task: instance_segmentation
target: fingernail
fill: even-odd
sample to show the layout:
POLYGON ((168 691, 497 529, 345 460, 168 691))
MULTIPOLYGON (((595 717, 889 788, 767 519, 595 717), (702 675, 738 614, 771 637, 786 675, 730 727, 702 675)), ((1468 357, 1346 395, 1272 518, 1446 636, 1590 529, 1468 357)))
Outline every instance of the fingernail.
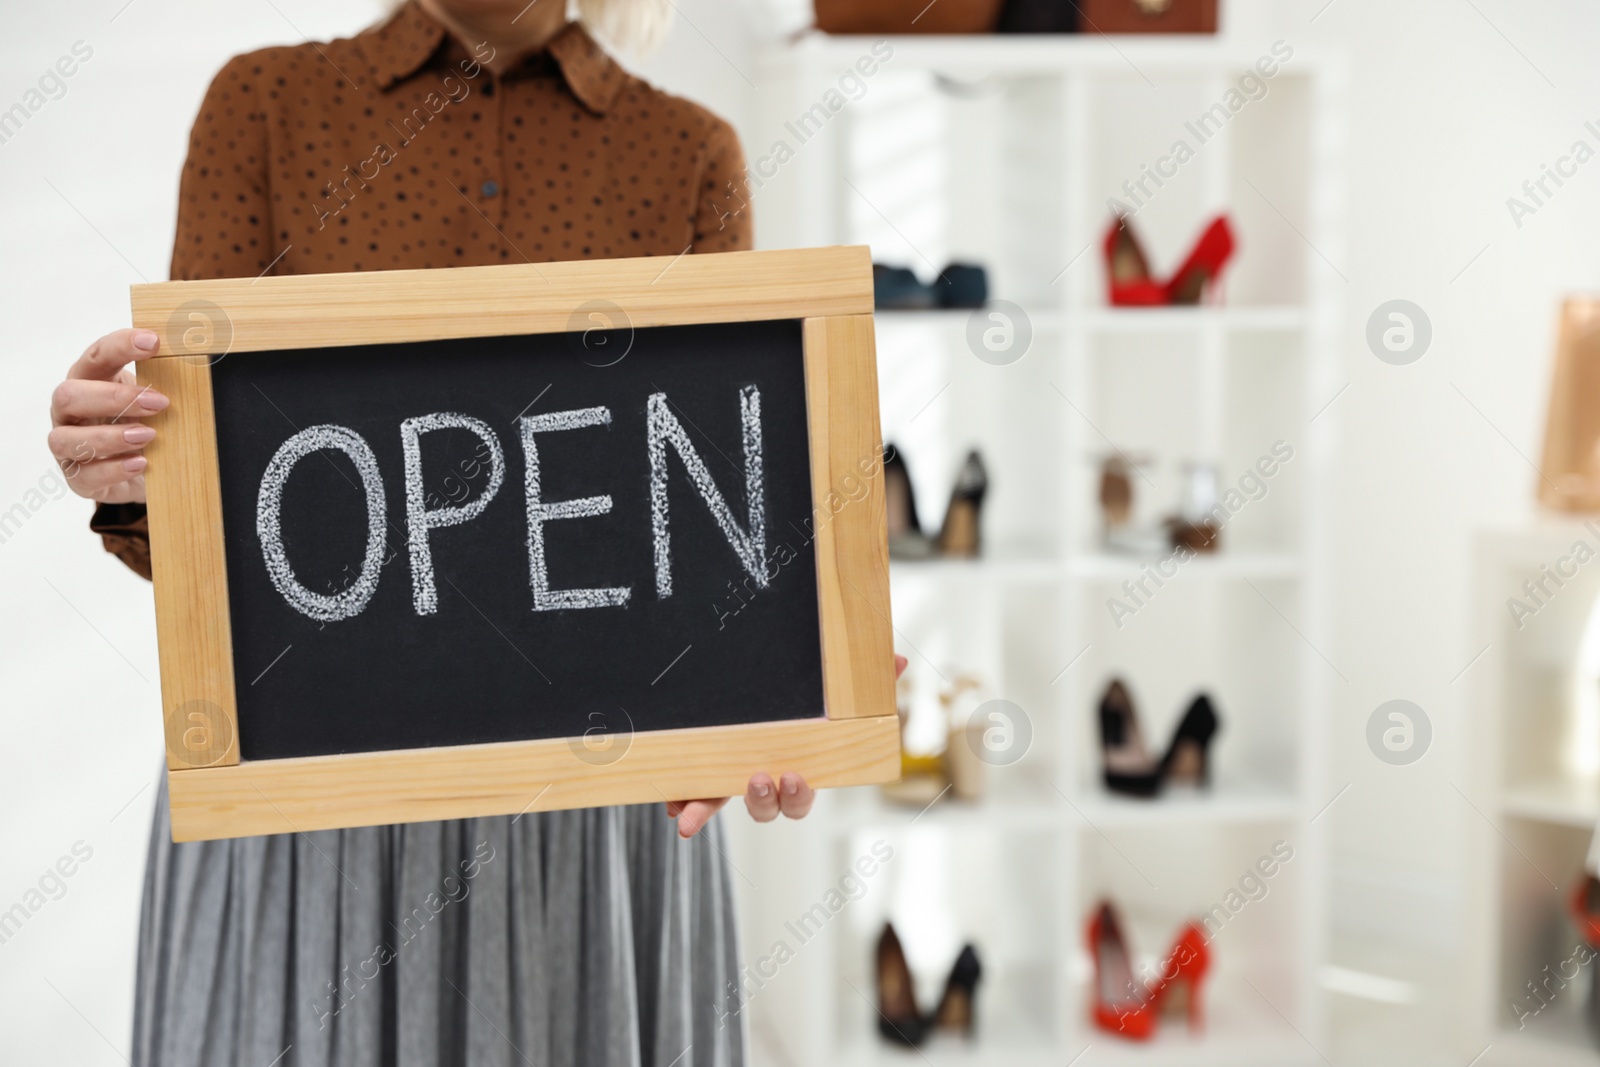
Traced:
POLYGON ((766 783, 760 783, 755 786, 755 795, 759 798, 765 799, 770 795, 771 789, 766 783))
POLYGON ((152 440, 156 435, 155 428, 143 425, 128 427, 123 434, 125 441, 130 444, 144 444, 152 440))
POLYGON ((138 330, 133 333, 132 341, 134 348, 145 353, 153 352, 157 348, 159 337, 153 330, 138 330))
POLYGON ((784 793, 792 796, 798 793, 798 784, 796 779, 789 775, 784 775, 781 780, 781 787, 784 793))
POLYGON ((158 411, 164 409, 170 402, 169 398, 157 392, 146 390, 140 394, 138 401, 141 406, 150 411, 158 411))
POLYGON ((135 456, 124 460, 122 464, 123 469, 131 473, 136 473, 144 469, 147 465, 147 459, 142 456, 135 456))

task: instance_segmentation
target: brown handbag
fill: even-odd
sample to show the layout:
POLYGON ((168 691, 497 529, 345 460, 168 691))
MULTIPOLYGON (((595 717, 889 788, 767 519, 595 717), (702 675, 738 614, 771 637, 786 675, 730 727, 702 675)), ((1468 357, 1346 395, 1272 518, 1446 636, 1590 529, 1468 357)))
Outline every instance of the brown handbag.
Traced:
POLYGON ((1003 0, 937 0, 930 4, 928 0, 814 0, 815 23, 818 29, 828 34, 978 34, 992 32, 997 24, 1003 0))
POLYGON ((1080 33, 1097 33, 1216 34, 1218 22, 1218 0, 1081 0, 1080 33))
POLYGON ((1570 512, 1600 511, 1600 299, 1571 297, 1562 304, 1555 366, 1553 370, 1541 476, 1538 483, 1538 500, 1547 507, 1570 512))

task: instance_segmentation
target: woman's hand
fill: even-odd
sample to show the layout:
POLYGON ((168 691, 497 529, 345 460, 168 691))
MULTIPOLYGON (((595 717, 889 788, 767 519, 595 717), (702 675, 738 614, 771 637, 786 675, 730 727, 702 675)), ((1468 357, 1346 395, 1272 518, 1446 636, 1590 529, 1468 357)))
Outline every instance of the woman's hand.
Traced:
POLYGON ((150 389, 138 386, 127 363, 155 354, 159 336, 151 330, 123 329, 96 340, 70 368, 66 379, 53 391, 51 407, 52 425, 47 442, 75 494, 103 503, 145 502, 145 458, 141 453, 157 431, 137 421, 167 408, 168 398, 150 389))
MULTIPOLYGON (((780 814, 792 819, 801 819, 810 812, 816 793, 799 774, 783 773, 776 782, 767 772, 758 772, 750 778, 745 796, 746 809, 757 822, 770 822, 780 814)), ((702 829, 714 814, 727 804, 730 798, 667 802, 667 816, 677 819, 680 838, 691 838, 702 829)), ((906 668, 908 660, 897 653, 894 657, 895 677, 899 678, 906 668)))

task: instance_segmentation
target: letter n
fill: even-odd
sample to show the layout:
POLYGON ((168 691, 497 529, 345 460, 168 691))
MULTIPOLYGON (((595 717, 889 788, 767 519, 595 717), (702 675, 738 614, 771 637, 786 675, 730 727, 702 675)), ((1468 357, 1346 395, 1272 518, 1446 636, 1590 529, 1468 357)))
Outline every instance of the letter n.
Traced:
POLYGON ((678 418, 674 415, 664 392, 651 394, 647 403, 647 443, 651 475, 650 484, 655 567, 658 599, 672 596, 667 470, 667 446, 671 444, 725 538, 758 588, 766 588, 764 502, 760 392, 755 386, 746 386, 739 391, 743 442, 747 525, 741 528, 678 418))

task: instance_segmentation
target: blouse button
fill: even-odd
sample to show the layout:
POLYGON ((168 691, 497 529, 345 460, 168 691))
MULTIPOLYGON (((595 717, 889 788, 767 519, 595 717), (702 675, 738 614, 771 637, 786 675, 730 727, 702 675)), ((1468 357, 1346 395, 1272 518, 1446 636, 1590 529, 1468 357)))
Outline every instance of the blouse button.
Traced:
POLYGON ((492 180, 488 180, 482 183, 481 190, 482 197, 491 198, 497 195, 499 188, 497 183, 492 180))

